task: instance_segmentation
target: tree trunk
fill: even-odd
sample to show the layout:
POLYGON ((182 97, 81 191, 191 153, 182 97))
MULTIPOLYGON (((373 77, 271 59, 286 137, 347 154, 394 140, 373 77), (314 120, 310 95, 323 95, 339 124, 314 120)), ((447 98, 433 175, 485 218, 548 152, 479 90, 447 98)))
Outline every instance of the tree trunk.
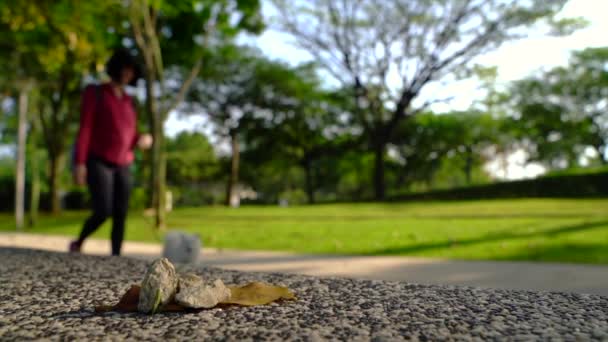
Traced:
POLYGON ((154 208, 154 203, 153 199, 154 195, 153 187, 154 189, 153 174, 153 166, 152 152, 147 152, 149 153, 145 153, 142 162, 142 167, 140 170, 140 175, 142 178, 142 186, 144 183, 145 204, 145 208, 154 208))
POLYGON ((606 153, 606 147, 602 145, 598 146, 595 146, 596 152, 598 153, 598 157, 600 162, 602 166, 604 166, 608 165, 608 157, 606 153))
POLYGON ((466 145, 466 149, 465 154, 466 152, 465 161, 465 165, 464 172, 465 170, 466 183, 467 185, 471 185, 472 179, 473 157, 473 152, 471 147, 466 145))
POLYGON ((28 153, 29 157, 29 162, 31 173, 31 182, 28 224, 31 228, 36 225, 38 216, 41 184, 40 173, 40 165, 38 149, 38 140, 40 132, 36 116, 34 116, 30 119, 31 124, 28 141, 29 149, 28 153))
POLYGON ((37 223, 39 209, 40 195, 41 184, 40 177, 40 171, 39 162, 37 159, 37 155, 35 152, 30 160, 31 170, 32 175, 31 186, 30 200, 29 211, 29 226, 32 227, 36 225, 37 223))
POLYGON ((61 179, 60 179, 63 168, 64 152, 60 152, 58 153, 52 153, 49 155, 50 169, 50 176, 49 180, 50 188, 51 212, 54 214, 59 214, 61 211, 60 184, 61 179))
POLYGON ((164 136, 163 123, 160 117, 156 117, 154 124, 153 137, 154 141, 152 154, 153 164, 152 172, 153 186, 153 207, 155 214, 155 228, 163 230, 166 226, 166 159, 164 153, 164 136))
POLYGON ((305 174, 305 184, 308 202, 310 204, 315 204, 314 189, 313 178, 312 171, 313 173, 312 166, 312 162, 309 158, 305 158, 303 163, 305 174))
POLYGON ((25 193, 25 167, 27 135, 27 111, 28 97, 27 90, 22 89, 19 94, 18 130, 16 168, 15 173, 15 216, 16 226, 18 230, 23 230, 24 226, 25 193))
POLYGON ((165 229, 166 225, 166 185, 165 181, 166 177, 166 159, 164 153, 164 116, 159 109, 155 96, 153 87, 156 82, 155 73, 152 65, 146 65, 146 109, 150 123, 153 139, 153 143, 151 157, 152 168, 151 183, 151 202, 154 215, 154 220, 155 228, 161 230, 165 229))
POLYGON ((231 146, 231 166, 229 178, 227 186, 225 204, 228 206, 236 206, 238 205, 236 201, 233 201, 233 198, 236 198, 236 188, 238 183, 239 175, 240 148, 238 141, 238 136, 236 131, 230 132, 231 146))
POLYGON ((374 147, 374 156, 375 160, 374 169, 374 180, 375 200, 381 201, 385 199, 385 173, 384 156, 386 148, 386 143, 376 143, 374 147))

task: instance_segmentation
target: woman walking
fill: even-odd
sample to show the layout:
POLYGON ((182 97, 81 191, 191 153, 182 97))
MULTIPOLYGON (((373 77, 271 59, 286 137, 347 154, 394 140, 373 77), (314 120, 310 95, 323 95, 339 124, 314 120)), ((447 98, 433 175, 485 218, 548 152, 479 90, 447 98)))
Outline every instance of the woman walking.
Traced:
POLYGON ((125 91, 126 85, 134 85, 140 76, 140 70, 133 56, 125 49, 118 49, 112 56, 106 65, 106 70, 111 79, 108 83, 87 86, 82 95, 80 126, 75 148, 74 180, 79 185, 87 185, 91 196, 92 214, 85 222, 78 239, 71 242, 69 248, 70 252, 79 252, 86 238, 99 228, 107 218, 112 217, 112 255, 120 255, 123 240, 131 186, 129 167, 134 158, 133 148, 148 149, 152 144, 152 137, 148 134, 138 134, 136 115, 131 98, 125 91))

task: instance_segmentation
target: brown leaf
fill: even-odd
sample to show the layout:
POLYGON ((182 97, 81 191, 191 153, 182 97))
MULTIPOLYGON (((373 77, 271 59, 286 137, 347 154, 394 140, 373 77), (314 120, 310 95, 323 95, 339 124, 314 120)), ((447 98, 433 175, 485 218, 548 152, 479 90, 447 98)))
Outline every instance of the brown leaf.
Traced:
POLYGON ((191 310, 193 310, 194 309, 187 308, 175 302, 171 302, 166 305, 162 307, 159 311, 160 312, 183 312, 191 310))
POLYGON ((128 312, 136 312, 139 301, 139 296, 141 288, 139 285, 132 285, 130 289, 126 292, 120 300, 115 306, 115 311, 128 312))
POLYGON ((227 286, 231 291, 231 298, 220 303, 223 304, 233 304, 245 306, 265 305, 281 299, 287 300, 296 299, 295 295, 288 288, 259 282, 253 282, 243 286, 227 286))
POLYGON ((101 313, 110 311, 127 312, 138 312, 137 308, 139 300, 139 295, 141 288, 139 285, 134 284, 122 297, 116 305, 112 306, 102 305, 95 307, 95 312, 101 313))
POLYGON ((103 313, 113 311, 114 307, 115 306, 105 305, 98 305, 100 306, 96 306, 94 310, 95 310, 95 313, 103 313))

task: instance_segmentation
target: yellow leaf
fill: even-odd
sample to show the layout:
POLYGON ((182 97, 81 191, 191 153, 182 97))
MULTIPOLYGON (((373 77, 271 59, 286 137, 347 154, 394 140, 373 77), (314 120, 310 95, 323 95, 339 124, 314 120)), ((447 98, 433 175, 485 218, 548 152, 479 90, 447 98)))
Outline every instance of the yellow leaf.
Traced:
POLYGON ((275 301, 283 299, 287 300, 296 299, 295 294, 285 287, 271 285, 259 282, 253 282, 243 286, 227 286, 231 291, 231 298, 219 304, 233 304, 245 306, 252 306, 269 304, 275 301))

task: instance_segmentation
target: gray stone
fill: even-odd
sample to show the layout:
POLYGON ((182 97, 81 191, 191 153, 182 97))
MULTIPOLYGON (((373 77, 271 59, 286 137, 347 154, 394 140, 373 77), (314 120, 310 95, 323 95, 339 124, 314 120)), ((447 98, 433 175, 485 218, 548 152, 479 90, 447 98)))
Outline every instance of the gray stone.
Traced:
POLYGON ((169 303, 174 297, 177 287, 178 280, 174 266, 165 258, 160 258, 153 262, 151 266, 147 270, 141 285, 141 290, 139 298, 138 311, 145 313, 152 313, 158 309, 158 307, 169 303))
POLYGON ((178 288, 178 292, 182 289, 186 288, 193 287, 203 284, 204 281, 203 278, 193 273, 187 273, 185 274, 179 274, 178 279, 179 279, 178 288))
POLYGON ((219 278, 217 279, 212 286, 203 283, 199 283, 194 286, 190 287, 181 288, 179 293, 177 293, 175 298, 176 302, 184 306, 194 308, 212 308, 222 301, 226 300, 230 298, 230 291, 219 278))

